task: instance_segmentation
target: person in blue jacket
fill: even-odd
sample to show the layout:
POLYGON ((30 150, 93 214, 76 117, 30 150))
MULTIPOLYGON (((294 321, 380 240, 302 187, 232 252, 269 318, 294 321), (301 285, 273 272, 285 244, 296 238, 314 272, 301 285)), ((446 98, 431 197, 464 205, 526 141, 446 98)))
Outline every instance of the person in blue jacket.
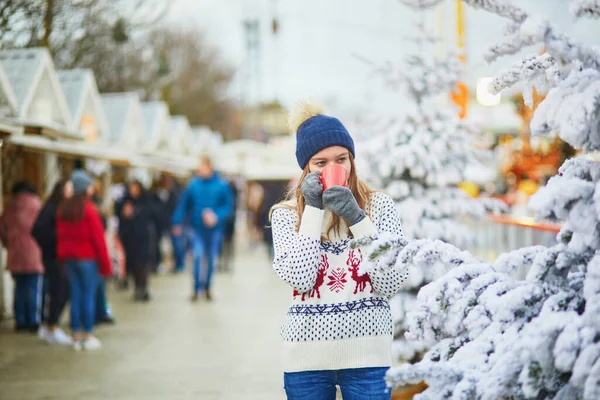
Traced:
POLYGON ((216 259, 219 255, 222 237, 222 231, 227 221, 233 212, 233 195, 227 182, 218 175, 214 170, 211 160, 208 156, 203 156, 196 173, 180 196, 178 204, 172 217, 173 235, 179 235, 183 234, 182 224, 187 220, 191 226, 193 234, 192 244, 194 285, 192 301, 196 301, 203 289, 207 300, 212 300, 210 289, 216 259), (204 277, 202 265, 205 258, 206 262, 206 271, 204 277))

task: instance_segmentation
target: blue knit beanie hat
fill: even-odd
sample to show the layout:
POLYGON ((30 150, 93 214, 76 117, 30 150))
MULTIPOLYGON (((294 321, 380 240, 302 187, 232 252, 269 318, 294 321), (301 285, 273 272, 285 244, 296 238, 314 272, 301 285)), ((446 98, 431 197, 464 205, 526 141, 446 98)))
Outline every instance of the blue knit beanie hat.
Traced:
POLYGON ((92 177, 84 171, 80 169, 77 169, 72 172, 70 179, 73 185, 74 193, 76 195, 85 193, 89 186, 93 185, 94 181, 92 177))
POLYGON ((288 123, 293 132, 296 132, 296 156, 298 164, 302 170, 304 169, 312 157, 322 150, 332 146, 340 146, 349 150, 353 157, 355 157, 355 149, 353 140, 344 125, 336 118, 324 115, 321 107, 308 103, 300 103, 297 107, 293 108, 290 113, 288 123))

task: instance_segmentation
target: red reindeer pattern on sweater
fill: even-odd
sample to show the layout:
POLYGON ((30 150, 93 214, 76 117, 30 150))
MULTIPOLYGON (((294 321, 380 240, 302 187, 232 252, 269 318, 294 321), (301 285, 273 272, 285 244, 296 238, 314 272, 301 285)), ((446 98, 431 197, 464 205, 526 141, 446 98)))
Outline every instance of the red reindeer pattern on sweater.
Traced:
MULTIPOLYGON (((321 299, 319 289, 324 283, 325 278, 329 267, 329 262, 327 256, 324 253, 321 257, 321 261, 319 264, 318 268, 316 281, 314 287, 309 291, 305 293, 302 293, 301 301, 305 301, 307 294, 309 298, 314 298, 316 293, 318 299, 321 299)), ((295 298, 301 294, 297 290, 293 290, 293 297, 295 298)))
POLYGON ((356 282, 355 288, 353 293, 356 294, 359 290, 362 294, 366 289, 367 283, 371 286, 370 293, 373 293, 373 287, 370 279, 368 274, 364 274, 359 276, 358 272, 358 268, 362 260, 362 255, 360 250, 351 250, 349 253, 349 257, 346 263, 350 268, 348 269, 351 273, 351 278, 356 282))

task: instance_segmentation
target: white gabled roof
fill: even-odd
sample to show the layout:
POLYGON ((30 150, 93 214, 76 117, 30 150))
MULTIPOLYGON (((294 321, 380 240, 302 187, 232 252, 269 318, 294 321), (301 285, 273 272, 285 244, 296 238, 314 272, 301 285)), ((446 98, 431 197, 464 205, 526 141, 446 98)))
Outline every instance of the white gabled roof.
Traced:
POLYGON ((15 116, 17 112, 17 101, 11 85, 1 63, 0 64, 0 117, 7 116, 15 116))
POLYGON ((146 129, 145 139, 152 143, 154 147, 158 146, 161 141, 170 139, 162 136, 166 135, 160 131, 166 129, 170 128, 171 121, 167 104, 163 101, 152 101, 150 102, 142 102, 141 104, 142 114, 146 129))
POLYGON ((51 106, 57 110, 57 115, 52 122, 56 122, 68 127, 71 121, 70 114, 64 94, 56 73, 50 54, 46 48, 30 48, 24 49, 3 50, 0 54, 0 62, 13 89, 17 104, 17 115, 21 120, 31 120, 30 111, 31 106, 36 99, 36 91, 45 77, 48 81, 48 86, 43 88, 41 93, 50 95, 51 106), (53 93, 47 93, 49 87, 53 93))
POLYGON ((190 125, 186 116, 179 115, 177 116, 172 116, 171 119, 172 129, 172 133, 171 137, 169 141, 170 148, 174 151, 179 153, 184 154, 190 153, 190 145, 192 133, 190 125))
POLYGON ((223 139, 220 133, 212 131, 209 127, 205 126, 193 126, 192 129, 193 136, 192 150, 194 154, 199 155, 206 152, 211 153, 217 153, 220 149, 223 143, 223 139))
POLYGON ((101 134, 100 138, 108 138, 109 134, 109 127, 93 72, 91 69, 74 69, 72 70, 61 70, 57 71, 59 80, 63 88, 72 119, 71 129, 78 130, 81 128, 81 124, 87 101, 92 103, 95 121, 101 134))
POLYGON ((122 93, 117 93, 101 94, 101 100, 108 122, 110 134, 109 139, 112 142, 119 142, 124 136, 127 123, 135 111, 136 107, 139 107, 139 96, 134 92, 126 92, 122 93))

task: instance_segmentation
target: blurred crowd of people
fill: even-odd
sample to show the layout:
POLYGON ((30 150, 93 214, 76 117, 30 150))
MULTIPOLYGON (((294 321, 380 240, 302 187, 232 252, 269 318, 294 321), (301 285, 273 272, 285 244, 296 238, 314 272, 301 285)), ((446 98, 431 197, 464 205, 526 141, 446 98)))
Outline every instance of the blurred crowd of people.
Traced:
POLYGON ((0 219, 0 239, 7 251, 7 267, 14 279, 14 308, 15 328, 17 332, 27 331, 36 333, 51 344, 73 345, 76 350, 93 350, 101 347, 101 343, 93 334, 94 324, 113 321, 106 302, 104 279, 111 276, 113 269, 106 242, 103 219, 93 199, 97 198, 94 179, 81 169, 76 169, 68 180, 57 183, 44 205, 35 188, 27 182, 17 182, 12 189, 12 195, 0 219), (67 335, 59 326, 60 317, 67 303, 70 303, 70 324, 72 336, 67 335))
POLYGON ((185 272, 186 256, 190 252, 193 262, 193 279, 190 292, 193 302, 202 297, 212 301, 212 277, 218 262, 221 269, 231 271, 234 248, 234 238, 238 190, 233 182, 227 180, 214 170, 209 157, 203 157, 196 173, 183 189, 172 176, 163 175, 147 190, 139 180, 126 181, 122 195, 115 198, 111 213, 102 213, 102 197, 96 180, 78 164, 67 180, 58 182, 44 204, 34 186, 26 182, 18 182, 12 187, 11 196, 0 218, 0 239, 7 252, 7 267, 13 278, 15 331, 36 333, 50 344, 72 345, 75 350, 93 350, 101 347, 101 342, 93 334, 94 324, 115 323, 106 297, 106 283, 115 280, 119 289, 128 290, 130 280, 133 284, 133 300, 143 302, 151 301, 149 280, 152 273, 158 273, 167 264, 162 243, 169 243, 172 251, 172 273, 185 272), (60 318, 69 303, 71 336, 60 328, 60 318), (114 235, 107 234, 107 227, 113 223, 114 235))

